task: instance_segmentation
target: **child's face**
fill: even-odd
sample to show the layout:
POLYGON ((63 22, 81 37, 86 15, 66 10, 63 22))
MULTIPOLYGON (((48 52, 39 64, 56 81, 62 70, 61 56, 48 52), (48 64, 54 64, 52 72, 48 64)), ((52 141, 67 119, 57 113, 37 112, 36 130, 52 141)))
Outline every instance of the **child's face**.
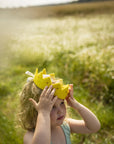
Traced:
POLYGON ((51 119, 51 125, 52 127, 56 126, 60 126, 63 122, 64 119, 66 115, 66 107, 64 103, 64 100, 58 98, 53 107, 51 111, 50 117, 51 119))

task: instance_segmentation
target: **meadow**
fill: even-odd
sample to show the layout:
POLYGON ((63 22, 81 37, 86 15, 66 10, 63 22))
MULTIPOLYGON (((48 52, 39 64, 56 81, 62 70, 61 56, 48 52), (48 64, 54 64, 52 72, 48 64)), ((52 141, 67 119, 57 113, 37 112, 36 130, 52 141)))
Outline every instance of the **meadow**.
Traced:
MULTIPOLYGON (((114 72, 113 66, 114 62, 114 10, 113 6, 114 2, 109 1, 107 3, 109 10, 106 6, 102 7, 102 11, 98 14, 99 8, 99 3, 95 3, 96 7, 94 9, 94 2, 92 7, 90 9, 89 3, 87 4, 85 9, 79 9, 69 13, 59 12, 55 16, 51 16, 36 18, 25 18, 21 19, 16 18, 6 19, 2 17, 2 20, 0 20, 0 32, 1 30, 0 39, 0 108, 0 144, 23 144, 23 136, 25 132, 19 125, 18 117, 19 107, 19 94, 22 89, 23 85, 26 83, 27 77, 25 74, 26 71, 30 71, 34 74, 36 67, 40 71, 44 68, 46 68, 48 73, 54 72, 57 77, 63 78, 65 83, 74 83, 74 96, 78 101, 86 106, 93 111, 101 122, 101 128, 98 133, 88 135, 76 134, 71 134, 72 144, 114 144, 114 104, 113 106, 114 98, 114 72)), ((80 115, 72 109, 68 107, 68 112, 69 116, 73 118, 80 119, 80 115)))

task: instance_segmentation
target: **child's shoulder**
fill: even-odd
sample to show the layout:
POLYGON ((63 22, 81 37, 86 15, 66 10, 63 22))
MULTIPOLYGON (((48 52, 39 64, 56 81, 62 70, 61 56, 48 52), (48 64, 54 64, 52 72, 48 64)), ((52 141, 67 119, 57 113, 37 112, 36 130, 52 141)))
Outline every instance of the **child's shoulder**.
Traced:
POLYGON ((31 143, 33 136, 34 133, 31 131, 27 131, 24 136, 24 140, 23 138, 24 144, 31 144, 31 143))

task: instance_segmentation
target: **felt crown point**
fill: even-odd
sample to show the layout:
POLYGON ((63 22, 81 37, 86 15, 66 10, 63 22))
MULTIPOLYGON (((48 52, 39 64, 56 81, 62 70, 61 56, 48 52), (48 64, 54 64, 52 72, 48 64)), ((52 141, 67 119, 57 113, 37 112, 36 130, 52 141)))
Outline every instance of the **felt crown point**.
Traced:
POLYGON ((55 75, 54 73, 48 74, 46 73, 46 69, 44 69, 40 72, 38 74, 38 70, 37 68, 34 76, 34 80, 33 78, 35 84, 38 85, 36 86, 42 89, 46 88, 44 87, 47 86, 49 87, 50 85, 54 86, 52 87, 55 88, 55 94, 58 98, 63 99, 65 99, 67 97, 69 90, 69 86, 68 84, 66 85, 63 84, 63 80, 61 79, 57 79, 56 80, 55 75))

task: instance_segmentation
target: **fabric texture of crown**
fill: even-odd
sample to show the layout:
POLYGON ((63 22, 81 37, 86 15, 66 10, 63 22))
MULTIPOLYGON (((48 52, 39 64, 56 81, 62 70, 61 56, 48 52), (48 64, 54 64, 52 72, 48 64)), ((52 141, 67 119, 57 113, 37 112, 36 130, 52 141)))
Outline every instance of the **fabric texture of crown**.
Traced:
POLYGON ((52 85, 54 89, 55 88, 56 89, 55 92, 55 96, 56 96, 61 99, 65 99, 67 97, 69 90, 69 86, 68 84, 66 85, 63 84, 63 80, 61 79, 57 79, 56 80, 55 75, 54 73, 48 74, 46 73, 46 69, 44 69, 40 72, 38 74, 38 70, 37 68, 33 79, 33 80, 37 87, 42 88, 40 89, 44 89, 46 85, 47 86, 48 86, 52 85))

